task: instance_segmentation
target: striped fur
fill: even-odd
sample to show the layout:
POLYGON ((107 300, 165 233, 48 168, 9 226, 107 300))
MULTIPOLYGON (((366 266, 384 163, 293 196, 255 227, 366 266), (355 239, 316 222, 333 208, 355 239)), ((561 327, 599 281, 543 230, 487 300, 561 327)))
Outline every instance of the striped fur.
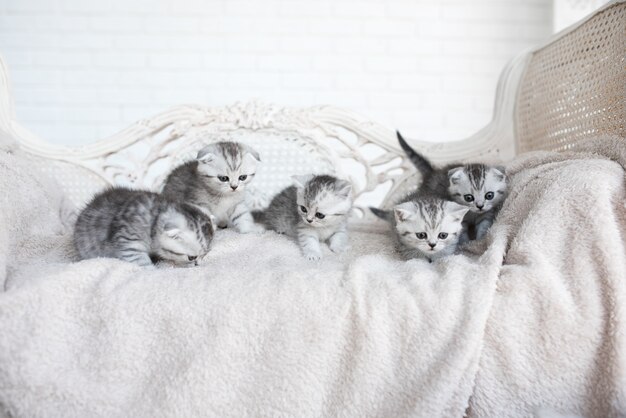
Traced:
POLYGON ((238 231, 243 233, 252 232, 263 232, 262 228, 255 224, 245 202, 245 191, 247 186, 255 177, 257 166, 260 161, 259 154, 252 148, 240 143, 232 142, 219 142, 204 147, 198 152, 196 160, 188 162, 174 169, 167 178, 162 193, 171 200, 193 204, 201 208, 215 217, 218 225, 222 227, 233 227, 238 231))
POLYGON ((152 265, 153 261, 164 260, 179 265, 193 265, 208 252, 213 235, 213 226, 210 217, 200 210, 192 206, 169 201, 155 193, 116 187, 107 190, 95 196, 78 217, 74 233, 74 244, 80 259, 103 257, 117 258, 143 266, 152 265))
POLYGON ((253 212, 254 219, 269 229, 296 238, 305 256, 311 260, 317 260, 321 258, 320 242, 328 242, 330 249, 335 252, 342 252, 348 247, 348 240, 346 228, 348 214, 352 206, 352 188, 349 182, 326 175, 293 176, 295 185, 287 188, 274 197, 267 209, 263 211, 253 212))
POLYGON ((405 201, 420 197, 429 196, 452 201, 468 207, 470 211, 465 220, 466 228, 469 233, 469 238, 476 239, 482 238, 494 220, 497 213, 502 205, 508 191, 508 180, 505 173, 504 168, 482 164, 451 164, 441 168, 434 167, 428 159, 411 148, 398 131, 398 139, 401 146, 411 161, 422 175, 422 181, 417 191, 408 196, 405 201))
POLYGON ((453 202, 434 197, 422 197, 402 203, 393 208, 393 223, 400 254, 405 258, 424 258, 432 261, 451 254, 455 252, 463 233, 463 219, 469 208, 453 202))

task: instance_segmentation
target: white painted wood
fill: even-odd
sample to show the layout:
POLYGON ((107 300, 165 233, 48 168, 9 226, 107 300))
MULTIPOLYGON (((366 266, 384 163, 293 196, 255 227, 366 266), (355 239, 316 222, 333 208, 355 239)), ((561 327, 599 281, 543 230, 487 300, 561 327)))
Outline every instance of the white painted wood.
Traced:
POLYGON ((558 31, 571 25, 608 2, 605 0, 553 0, 553 30, 558 31))
MULTIPOLYGON (((266 137, 281 137, 303 148, 315 160, 325 161, 326 168, 353 181, 358 203, 378 205, 384 198, 400 192, 404 181, 415 172, 397 145, 395 132, 348 110, 329 106, 306 108, 287 108, 257 102, 241 103, 222 107, 178 106, 148 119, 139 121, 115 135, 86 146, 72 147, 52 145, 34 135, 16 121, 11 102, 6 67, 0 62, 3 98, 0 116, 1 127, 18 139, 21 149, 37 161, 45 161, 51 174, 57 177, 75 203, 80 204, 95 191, 107 184, 123 184, 158 190, 165 174, 174 165, 180 162, 180 153, 190 156, 190 149, 197 149, 204 143, 225 138, 247 140, 254 143, 266 137), (376 190, 386 182, 388 190, 376 190), (369 200, 358 198, 372 192, 369 200), (160 170, 154 171, 156 164, 161 164, 160 170)), ((448 143, 433 143, 413 142, 416 148, 437 162, 456 160, 483 159, 498 160, 513 157, 513 138, 506 114, 498 109, 491 125, 467 140, 448 143)), ((498 99, 503 102, 511 74, 518 74, 509 69, 500 83, 498 99)), ((510 114, 510 108, 497 106, 510 114)), ((322 171, 323 164, 311 170, 322 171)))

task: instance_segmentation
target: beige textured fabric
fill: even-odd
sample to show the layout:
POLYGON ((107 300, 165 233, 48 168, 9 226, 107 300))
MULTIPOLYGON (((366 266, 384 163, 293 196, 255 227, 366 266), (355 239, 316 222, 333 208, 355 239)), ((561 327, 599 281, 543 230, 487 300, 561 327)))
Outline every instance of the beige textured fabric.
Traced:
POLYGON ((518 152, 537 150, 564 150, 580 139, 603 134, 626 136, 626 3, 619 3, 600 12, 575 30, 534 53, 522 79, 516 105, 516 136, 518 143, 518 152))
POLYGON ((66 250, 56 251, 57 238, 71 230, 71 226, 66 222, 74 208, 60 191, 59 185, 52 179, 41 173, 26 160, 18 149, 10 153, 0 151, 0 293, 4 288, 6 277, 25 263, 50 261, 52 257, 62 258, 66 250))
MULTIPOLYGON (((601 417, 625 415, 626 337, 626 250, 624 242, 624 170, 610 158, 626 163, 624 141, 607 139, 568 154, 540 153, 520 158, 510 167, 513 174, 512 193, 488 239, 491 244, 483 256, 458 255, 430 264, 420 260, 398 261, 386 235, 352 230, 352 252, 339 258, 326 251, 322 263, 306 262, 291 239, 271 233, 253 237, 220 230, 209 259, 199 268, 149 271, 120 261, 103 259, 72 263, 52 250, 66 247, 68 235, 29 235, 32 245, 52 239, 51 255, 18 261, 8 269, 8 290, 0 295, 0 405, 13 416, 116 417, 216 416, 225 417, 295 416, 300 417, 461 417, 470 402, 472 416, 529 416, 537 409, 601 417)), ((40 199, 30 193, 13 201, 25 206, 40 199)), ((31 230, 48 220, 33 218, 31 230)), ((12 221, 21 225, 30 221, 15 215, 12 221)))
POLYGON ((6 132, 0 128, 0 152, 12 152, 18 149, 18 145, 14 138, 6 132))

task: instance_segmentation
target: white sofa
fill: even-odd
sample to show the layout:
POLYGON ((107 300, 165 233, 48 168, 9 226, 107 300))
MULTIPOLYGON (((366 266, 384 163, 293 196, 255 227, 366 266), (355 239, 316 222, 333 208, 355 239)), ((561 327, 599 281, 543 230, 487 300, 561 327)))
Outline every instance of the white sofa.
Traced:
POLYGON ((436 162, 456 160, 505 160, 511 180, 511 195, 486 239, 441 262, 403 261, 396 256, 383 223, 374 221, 364 209, 367 205, 386 205, 419 183, 419 178, 396 144, 393 131, 348 111, 328 106, 300 109, 250 102, 223 107, 181 106, 137 123, 110 138, 79 148, 53 146, 34 136, 14 118, 7 69, 0 58, 0 276, 4 291, 0 296, 0 416, 149 416, 379 416, 586 416, 626 416, 626 216, 624 174, 626 163, 626 3, 615 0, 584 20, 512 61, 503 72, 498 88, 493 122, 465 141, 441 144, 412 143, 436 162), (358 205, 351 227, 352 251, 340 257, 326 251, 320 264, 303 260, 295 243, 277 234, 245 235, 220 230, 208 260, 197 268, 148 271, 117 260, 100 259, 74 262, 71 245, 72 213, 96 191, 112 183, 158 190, 168 169, 189 156, 204 143, 226 138, 248 142, 261 152, 263 163, 252 198, 259 206, 288 183, 290 173, 333 172, 350 178, 355 185, 358 205))

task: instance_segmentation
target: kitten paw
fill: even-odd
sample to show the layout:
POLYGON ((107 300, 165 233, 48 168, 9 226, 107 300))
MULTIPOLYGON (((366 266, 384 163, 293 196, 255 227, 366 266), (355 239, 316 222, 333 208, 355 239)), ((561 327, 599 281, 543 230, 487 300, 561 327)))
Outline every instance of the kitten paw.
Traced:
POLYGON ((263 234, 267 231, 266 230, 263 226, 256 224, 254 226, 250 228, 249 232, 252 233, 259 234, 263 234))
POLYGON ((329 248, 335 253, 342 253, 346 251, 349 247, 349 243, 347 237, 345 233, 337 233, 331 237, 328 242, 329 248))
POLYGON ((339 241, 333 241, 329 243, 329 247, 332 252, 340 254, 345 252, 349 249, 349 245, 346 243, 339 241))
POLYGON ((309 252, 304 254, 308 261, 317 261, 321 259, 321 253, 315 252, 309 252))
POLYGON ((256 234, 262 234, 267 230, 262 226, 257 224, 253 224, 243 228, 237 228, 238 233, 247 234, 251 233, 256 234))

